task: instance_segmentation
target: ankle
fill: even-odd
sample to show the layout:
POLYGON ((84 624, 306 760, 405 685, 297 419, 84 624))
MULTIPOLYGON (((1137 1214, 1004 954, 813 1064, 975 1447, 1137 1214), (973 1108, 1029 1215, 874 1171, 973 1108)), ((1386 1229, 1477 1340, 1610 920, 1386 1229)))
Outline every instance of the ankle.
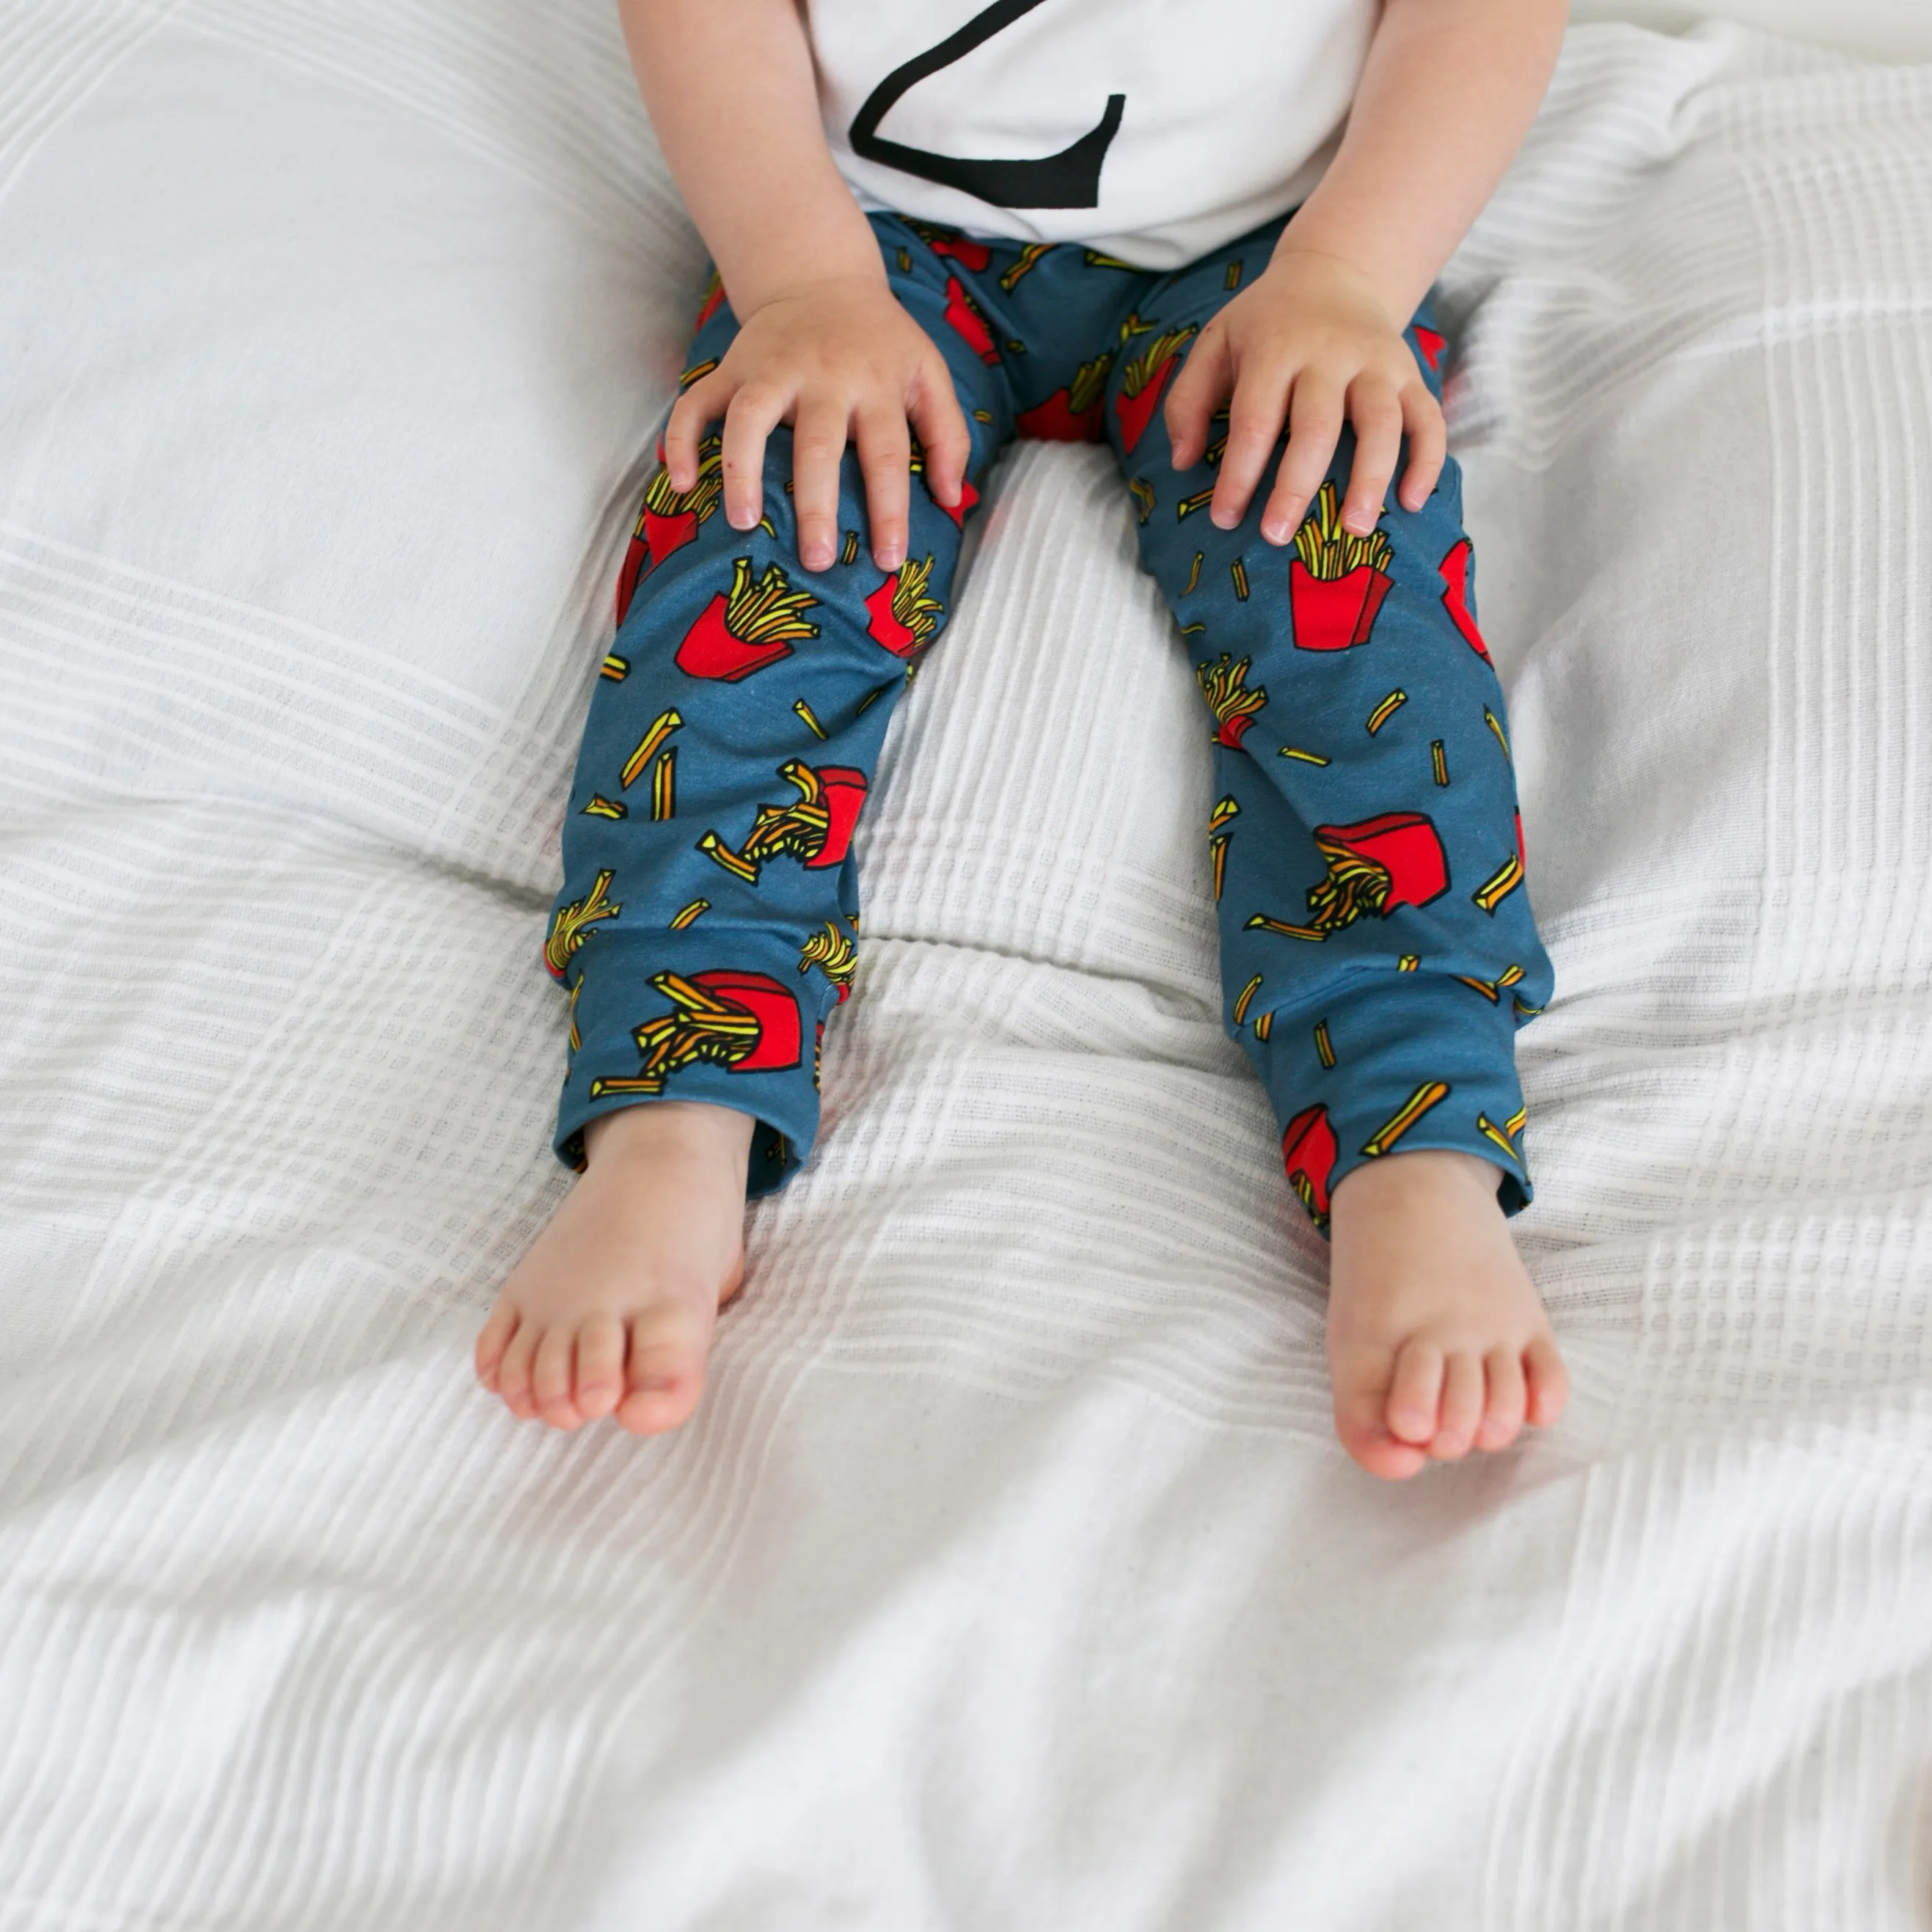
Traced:
POLYGON ((1351 1171, 1334 1187, 1330 1207, 1334 1224, 1407 1211, 1422 1205, 1486 1207, 1502 1214, 1498 1192, 1503 1175, 1501 1168, 1481 1156, 1450 1149, 1422 1149, 1381 1156, 1351 1171))
POLYGON ((584 1130, 586 1170, 688 1165, 714 1171, 722 1164, 734 1171, 742 1188, 748 1171, 750 1146, 756 1122, 753 1116, 736 1109, 706 1103, 683 1101, 654 1101, 631 1106, 592 1120, 584 1130))

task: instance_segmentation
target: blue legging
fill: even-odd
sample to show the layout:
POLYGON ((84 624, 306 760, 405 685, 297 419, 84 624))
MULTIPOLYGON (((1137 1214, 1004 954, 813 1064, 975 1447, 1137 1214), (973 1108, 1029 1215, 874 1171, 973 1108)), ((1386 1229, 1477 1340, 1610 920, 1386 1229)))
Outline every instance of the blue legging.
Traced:
MULTIPOLYGON (((558 1153, 575 1164, 589 1120, 660 1096, 719 1103, 754 1116, 750 1192, 781 1186, 808 1155, 818 1126, 818 1046, 854 973, 860 904, 850 838, 894 704, 914 661, 944 628, 964 522, 994 454, 1014 435, 1108 440, 1128 480, 1144 563, 1160 584, 1194 662, 1216 746, 1216 795, 1209 828, 1227 1024, 1251 1057, 1276 1108, 1288 1180, 1319 1227, 1335 1184, 1354 1166, 1396 1149, 1456 1148, 1494 1162, 1511 1212, 1529 1198, 1513 1034, 1548 1001, 1552 975, 1528 908, 1504 699, 1474 617, 1471 559, 1453 460, 1420 512, 1390 506, 1365 539, 1336 524, 1354 446, 1345 430, 1322 493, 1290 548, 1266 544, 1258 532, 1265 482, 1239 528, 1222 532, 1207 515, 1225 418, 1202 464, 1175 473, 1160 404, 1194 334, 1270 256, 1278 221, 1172 274, 1142 272, 1076 246, 982 242, 882 213, 871 217, 895 294, 942 350, 973 436, 965 502, 956 513, 914 488, 908 562, 886 576, 870 560, 860 470, 849 449, 842 466, 840 560, 816 575, 796 565, 788 429, 769 442, 764 525, 740 534, 721 514, 718 436, 707 436, 697 487, 679 494, 662 470, 650 483, 619 589, 620 628, 590 710, 563 838, 565 880, 545 947, 548 966, 570 989, 572 1060, 557 1123, 558 1153)), ((714 283, 694 335, 694 371, 722 358, 737 325, 714 283)), ((1407 336, 1432 388, 1446 349, 1424 306, 1407 336)))

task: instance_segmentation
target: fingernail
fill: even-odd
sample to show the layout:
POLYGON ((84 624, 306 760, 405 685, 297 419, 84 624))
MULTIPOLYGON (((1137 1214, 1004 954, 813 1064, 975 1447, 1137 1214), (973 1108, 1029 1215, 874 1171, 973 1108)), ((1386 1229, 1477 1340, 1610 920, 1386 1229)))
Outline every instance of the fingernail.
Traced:
POLYGON ((880 569, 888 572, 896 570, 904 561, 903 553, 893 546, 881 547, 875 556, 875 562, 880 569))
POLYGON ((1278 546, 1287 542, 1291 533, 1288 526, 1284 523, 1277 521, 1263 524, 1262 532, 1264 538, 1270 543, 1278 546))
POLYGON ((1210 520, 1216 527, 1226 530, 1234 528, 1239 520, 1233 514, 1220 507, 1210 508, 1210 520))
POLYGON ((801 553, 802 560, 808 568, 817 571, 828 568, 832 560, 833 552, 829 545, 814 544, 805 548, 801 553))

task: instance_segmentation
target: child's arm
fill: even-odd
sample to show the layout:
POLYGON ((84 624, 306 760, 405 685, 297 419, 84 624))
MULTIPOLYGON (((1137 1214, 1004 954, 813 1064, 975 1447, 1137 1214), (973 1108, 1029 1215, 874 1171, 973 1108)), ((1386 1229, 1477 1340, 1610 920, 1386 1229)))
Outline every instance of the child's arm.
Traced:
POLYGON ((1386 0, 1340 147, 1322 179, 1282 232, 1269 268, 1202 331, 1170 394, 1165 412, 1178 470, 1198 463, 1208 440, 1210 416, 1232 393, 1229 434, 1210 513, 1216 525, 1232 528, 1244 514, 1286 419, 1292 433, 1262 524, 1269 542, 1290 542, 1325 473, 1345 418, 1354 425, 1358 448, 1342 512, 1346 526, 1365 534, 1381 512, 1406 429, 1411 450, 1398 500, 1418 509, 1434 488, 1446 448, 1442 416, 1402 335, 1412 314, 1498 183, 1534 117, 1554 64, 1567 14, 1566 0, 1386 0))
POLYGON ((874 562, 894 570, 906 552, 910 419, 926 448, 928 484, 942 505, 958 502, 970 439, 940 354, 891 294, 873 232, 832 163, 824 137, 806 28, 794 0, 621 0, 623 26, 648 110, 676 182, 710 251, 741 330, 718 368, 680 398, 664 432, 665 456, 674 488, 689 488, 697 482, 698 442, 707 424, 723 417, 724 510, 734 529, 754 528, 763 513, 763 463, 766 437, 781 422, 794 424, 794 497, 802 563, 814 570, 830 566, 836 552, 839 465, 848 439, 856 443, 866 479, 874 562))

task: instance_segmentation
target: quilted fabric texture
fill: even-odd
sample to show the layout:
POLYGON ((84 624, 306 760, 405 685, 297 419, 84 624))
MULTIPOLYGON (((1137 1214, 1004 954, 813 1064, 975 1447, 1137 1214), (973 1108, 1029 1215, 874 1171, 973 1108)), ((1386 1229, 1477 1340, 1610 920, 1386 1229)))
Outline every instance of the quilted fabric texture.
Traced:
POLYGON ((1288 1194, 1262 1092, 1218 1027, 1200 703, 1104 454, 1030 446, 1000 470, 956 616, 895 722, 860 845, 868 914, 858 985, 826 1042, 825 1134, 814 1167, 753 1217, 751 1270, 699 1420, 670 1441, 520 1426, 471 1382, 469 1345, 498 1281, 566 1185, 546 1144, 566 1018, 538 959, 566 785, 647 451, 699 289, 701 253, 657 162, 602 0, 0 0, 0 1928, 430 1932, 1388 1928, 1914 1928, 1932 1899, 1932 68, 1879 68, 1737 30, 1577 29, 1532 140, 1446 280, 1463 356, 1451 396, 1487 634, 1509 684, 1534 898, 1560 997, 1522 1041, 1538 1198, 1518 1223, 1577 1385, 1563 1427, 1505 1456, 1381 1487, 1334 1444, 1321 1348, 1320 1247, 1288 1194))

